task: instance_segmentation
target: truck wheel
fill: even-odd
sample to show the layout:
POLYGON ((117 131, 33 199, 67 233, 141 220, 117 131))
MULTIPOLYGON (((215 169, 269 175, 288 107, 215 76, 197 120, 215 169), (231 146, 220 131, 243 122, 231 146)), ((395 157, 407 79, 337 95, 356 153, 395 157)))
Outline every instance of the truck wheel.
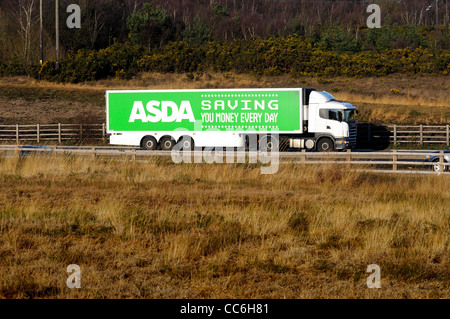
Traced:
POLYGON ((163 137, 160 142, 160 146, 161 150, 168 151, 172 150, 175 144, 175 142, 173 138, 169 136, 165 136, 167 137, 163 137))
POLYGON ((155 138, 151 136, 146 136, 142 139, 141 146, 142 148, 146 150, 155 150, 157 147, 157 142, 155 138))
POLYGON ((194 150, 194 141, 191 137, 187 136, 183 136, 179 139, 178 143, 182 142, 181 147, 181 149, 184 150, 194 150))
POLYGON ((278 151, 279 149, 279 144, 278 139, 272 136, 268 135, 265 135, 260 138, 259 145, 260 151, 264 151, 269 152, 278 151))
POLYGON ((252 136, 246 135, 245 138, 245 151, 257 151, 258 149, 258 145, 257 136, 253 135, 252 136))
POLYGON ((329 138, 323 138, 318 142, 317 147, 317 151, 322 152, 329 152, 334 150, 334 145, 333 141, 329 138))

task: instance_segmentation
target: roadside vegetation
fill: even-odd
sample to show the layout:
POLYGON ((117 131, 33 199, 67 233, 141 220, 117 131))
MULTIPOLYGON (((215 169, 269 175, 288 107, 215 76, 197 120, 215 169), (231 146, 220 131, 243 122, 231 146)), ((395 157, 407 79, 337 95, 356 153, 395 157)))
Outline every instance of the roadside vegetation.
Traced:
POLYGON ((309 87, 330 92, 338 99, 350 102, 360 110, 356 121, 383 124, 450 124, 450 94, 447 76, 413 76, 409 77, 394 75, 383 77, 368 77, 361 79, 346 77, 305 77, 294 79, 288 76, 255 76, 230 72, 221 73, 205 71, 191 78, 188 73, 175 74, 157 73, 142 73, 130 79, 108 79, 76 84, 65 84, 34 80, 27 77, 0 77, 0 102, 2 106, 0 125, 22 124, 73 123, 78 124, 105 123, 105 91, 115 89, 183 89, 270 87, 276 88, 295 87, 309 87))
POLYGON ((444 177, 387 175, 350 171, 342 166, 285 164, 275 175, 261 175, 258 165, 238 164, 218 165, 196 164, 177 165, 163 159, 136 162, 114 159, 61 156, 47 158, 30 156, 26 158, 1 158, 0 171, 0 298, 15 298, 303 298, 449 298, 449 222, 448 210, 450 179, 444 177), (82 289, 68 290, 66 266, 77 263, 82 269, 82 289), (366 268, 370 263, 381 266, 382 289, 368 289, 366 268))

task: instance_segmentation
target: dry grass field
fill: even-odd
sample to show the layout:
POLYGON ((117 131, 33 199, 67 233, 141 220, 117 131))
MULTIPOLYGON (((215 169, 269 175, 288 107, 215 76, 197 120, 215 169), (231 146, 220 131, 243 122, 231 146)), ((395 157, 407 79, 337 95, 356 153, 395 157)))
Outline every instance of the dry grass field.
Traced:
POLYGON ((351 171, 344 167, 326 166, 281 165, 278 174, 261 176, 258 164, 177 164, 158 158, 141 162, 112 159, 72 157, 68 155, 53 157, 2 158, 0 164, 0 298, 440 298, 450 298, 449 236, 450 222, 450 178, 443 176, 410 176, 388 175, 351 171), (66 285, 68 264, 78 264, 81 268, 81 289, 69 289, 66 285), (369 289, 366 285, 368 264, 378 264, 381 268, 381 289, 369 289))
POLYGON ((249 75, 229 73, 213 73, 193 74, 191 79, 185 74, 170 74, 144 73, 131 80, 103 80, 91 83, 77 84, 58 84, 46 82, 40 82, 24 77, 0 78, 0 124, 73 123, 103 123, 105 119, 105 91, 109 89, 198 89, 202 88, 289 87, 311 87, 332 93, 336 98, 347 101, 357 106, 360 111, 358 120, 380 124, 446 124, 450 123, 450 84, 448 76, 420 77, 392 76, 380 78, 307 78, 293 79, 287 76, 271 77, 254 77, 249 75))

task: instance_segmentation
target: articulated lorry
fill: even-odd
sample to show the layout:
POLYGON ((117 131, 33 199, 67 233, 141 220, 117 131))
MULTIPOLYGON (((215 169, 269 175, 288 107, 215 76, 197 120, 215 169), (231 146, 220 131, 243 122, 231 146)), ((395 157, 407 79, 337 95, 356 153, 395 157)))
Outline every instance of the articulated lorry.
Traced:
POLYGON ((306 88, 294 89, 220 89, 188 90, 134 90, 106 91, 107 132, 110 136, 110 144, 117 145, 139 146, 144 149, 151 150, 157 149, 170 150, 176 146, 182 149, 192 149, 196 147, 249 147, 255 140, 256 146, 264 144, 269 150, 289 148, 321 151, 342 150, 356 147, 356 123, 354 119, 356 108, 349 103, 336 100, 331 94, 306 88))

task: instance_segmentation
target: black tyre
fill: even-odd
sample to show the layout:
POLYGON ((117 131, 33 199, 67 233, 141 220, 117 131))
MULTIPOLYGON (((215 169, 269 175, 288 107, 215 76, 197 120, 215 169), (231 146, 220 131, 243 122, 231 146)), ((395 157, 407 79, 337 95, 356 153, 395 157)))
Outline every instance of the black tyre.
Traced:
POLYGON ((261 137, 259 143, 259 147, 260 151, 267 152, 275 152, 279 150, 279 143, 278 139, 270 135, 265 135, 261 137))
POLYGON ((258 149, 258 145, 257 136, 255 135, 251 135, 253 136, 246 135, 245 138, 245 151, 257 151, 258 149))
POLYGON ((178 143, 181 143, 181 150, 194 150, 195 144, 194 145, 194 140, 190 137, 186 136, 183 136, 179 139, 178 143))
POLYGON ((147 136, 143 138, 141 142, 141 147, 146 150, 155 150, 157 147, 157 142, 155 138, 151 136, 147 136))
POLYGON ((334 150, 334 145, 333 141, 329 138, 321 138, 317 145, 317 151, 322 152, 329 152, 334 150))
POLYGON ((168 136, 167 137, 163 137, 160 141, 160 146, 161 150, 168 151, 172 150, 172 149, 175 145, 175 141, 172 137, 168 136))

